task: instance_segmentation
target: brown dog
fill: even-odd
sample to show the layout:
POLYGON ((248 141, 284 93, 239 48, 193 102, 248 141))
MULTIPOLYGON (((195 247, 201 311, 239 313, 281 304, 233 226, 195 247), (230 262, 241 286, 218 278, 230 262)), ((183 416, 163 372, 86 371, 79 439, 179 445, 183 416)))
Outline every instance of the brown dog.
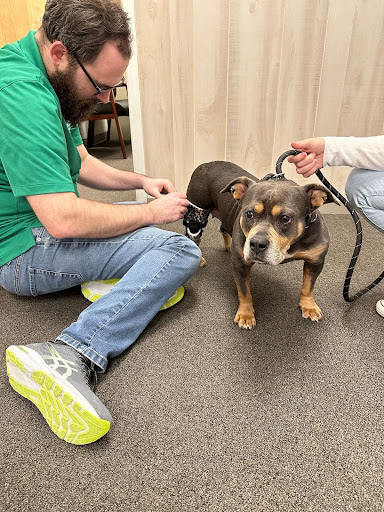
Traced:
POLYGON ((233 163, 222 161, 215 161, 201 165, 193 172, 187 191, 187 197, 191 204, 184 218, 187 236, 199 244, 203 228, 206 224, 209 213, 220 219, 226 249, 231 251, 232 266, 239 297, 239 307, 234 320, 241 328, 250 329, 256 325, 250 287, 250 270, 255 262, 274 265, 295 260, 304 260, 303 281, 299 303, 303 317, 317 322, 322 316, 321 310, 315 302, 313 295, 314 284, 322 269, 329 244, 329 234, 323 218, 316 209, 324 203, 337 202, 326 188, 318 184, 299 185, 285 178, 279 179, 260 180, 233 163))

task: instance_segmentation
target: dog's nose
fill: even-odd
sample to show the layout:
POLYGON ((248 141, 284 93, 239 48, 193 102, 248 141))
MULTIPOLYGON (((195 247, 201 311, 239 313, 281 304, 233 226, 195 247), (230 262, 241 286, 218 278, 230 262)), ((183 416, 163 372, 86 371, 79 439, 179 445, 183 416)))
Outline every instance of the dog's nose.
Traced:
POLYGON ((259 253, 264 251, 268 248, 269 244, 269 240, 267 238, 263 237, 253 237, 250 241, 250 246, 252 250, 256 253, 259 253))

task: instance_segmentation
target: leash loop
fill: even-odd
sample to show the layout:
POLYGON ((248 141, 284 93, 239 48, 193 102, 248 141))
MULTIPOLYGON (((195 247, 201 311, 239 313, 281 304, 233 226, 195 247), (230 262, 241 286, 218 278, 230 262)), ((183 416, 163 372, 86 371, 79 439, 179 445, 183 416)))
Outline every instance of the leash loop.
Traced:
MULTIPOLYGON (((357 261, 362 245, 362 227, 360 219, 356 211, 345 197, 340 194, 338 190, 333 187, 318 168, 315 173, 324 186, 348 209, 355 223, 356 235, 356 241, 354 251, 347 270, 343 290, 343 297, 346 302, 352 302, 366 293, 376 286, 384 277, 384 271, 369 285, 359 291, 351 297, 349 295, 349 290, 352 277, 357 261)), ((276 163, 276 174, 282 174, 282 163, 288 156, 300 154, 303 151, 291 149, 285 152, 279 157, 276 163)))

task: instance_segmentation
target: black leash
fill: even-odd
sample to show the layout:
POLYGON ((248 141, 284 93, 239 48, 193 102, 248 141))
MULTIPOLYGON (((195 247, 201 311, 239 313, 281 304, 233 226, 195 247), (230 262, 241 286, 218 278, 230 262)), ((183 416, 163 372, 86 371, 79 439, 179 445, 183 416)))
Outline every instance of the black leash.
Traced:
MULTIPOLYGON (((351 297, 349 295, 349 291, 352 275, 355 268, 362 244, 362 228, 359 216, 352 206, 350 202, 345 198, 332 186, 319 169, 315 173, 319 179, 330 191, 349 211, 355 223, 356 233, 356 242, 355 247, 346 275, 343 290, 343 297, 346 302, 352 302, 366 293, 376 286, 384 277, 384 271, 369 285, 351 297)), ((288 150, 279 157, 276 164, 276 174, 284 176, 281 169, 283 161, 289 156, 301 153, 301 150, 288 150)))

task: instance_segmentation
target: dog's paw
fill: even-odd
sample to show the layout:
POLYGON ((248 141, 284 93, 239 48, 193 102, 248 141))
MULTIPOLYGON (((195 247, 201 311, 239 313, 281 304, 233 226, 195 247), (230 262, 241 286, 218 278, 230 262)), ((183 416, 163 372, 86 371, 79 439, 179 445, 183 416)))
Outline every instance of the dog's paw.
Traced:
POLYGON ((302 317, 305 318, 309 318, 313 321, 318 322, 322 317, 322 312, 315 302, 312 302, 314 303, 303 305, 305 304, 300 304, 300 306, 302 313, 302 317))
POLYGON ((204 257, 201 257, 200 267, 202 267, 206 266, 206 261, 204 257))
POLYGON ((249 313, 240 312, 238 311, 234 319, 234 322, 237 323, 240 328, 247 329, 249 330, 254 328, 256 325, 256 320, 253 314, 249 313))
POLYGON ((227 252, 231 252, 232 241, 232 237, 230 235, 226 234, 222 236, 224 240, 225 249, 227 252))

